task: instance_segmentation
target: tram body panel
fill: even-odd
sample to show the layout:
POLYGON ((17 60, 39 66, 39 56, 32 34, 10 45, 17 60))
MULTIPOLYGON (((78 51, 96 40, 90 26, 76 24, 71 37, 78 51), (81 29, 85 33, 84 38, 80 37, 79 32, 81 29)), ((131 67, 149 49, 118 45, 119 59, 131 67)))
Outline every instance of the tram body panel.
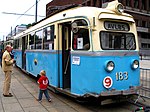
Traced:
POLYGON ((14 58, 16 61, 16 65, 20 68, 22 68, 22 51, 20 50, 14 50, 15 56, 14 54, 14 58))
MULTIPOLYGON (((72 78, 71 83, 71 92, 75 94, 83 95, 89 93, 99 94, 102 92, 109 91, 114 89, 118 91, 128 90, 131 86, 138 86, 140 85, 139 74, 139 70, 133 70, 131 67, 131 63, 133 59, 137 59, 138 61, 138 56, 106 56, 108 57, 103 56, 99 57, 100 56, 74 56, 72 57, 80 58, 80 64, 72 64, 72 71, 71 78, 72 78), (111 72, 110 73, 105 70, 105 64, 108 60, 112 60, 115 64, 115 69, 111 72), (110 88, 106 88, 104 87, 103 82, 104 78, 108 76, 112 78, 112 85, 110 88), (116 79, 116 74, 119 73, 123 76, 117 76, 120 77, 116 79), (127 72, 128 77, 123 74, 127 72), (126 78, 128 79, 125 79, 126 78)), ((73 60, 72 58, 72 63, 73 63, 74 58, 73 60)))
POLYGON ((46 72, 46 74, 50 82, 48 83, 53 86, 58 87, 58 64, 57 66, 58 60, 58 55, 55 50, 55 52, 49 52, 51 51, 45 52, 41 52, 43 51, 38 52, 26 51, 26 71, 30 73, 35 76, 37 76, 37 74, 39 74, 41 70, 45 70, 46 72))

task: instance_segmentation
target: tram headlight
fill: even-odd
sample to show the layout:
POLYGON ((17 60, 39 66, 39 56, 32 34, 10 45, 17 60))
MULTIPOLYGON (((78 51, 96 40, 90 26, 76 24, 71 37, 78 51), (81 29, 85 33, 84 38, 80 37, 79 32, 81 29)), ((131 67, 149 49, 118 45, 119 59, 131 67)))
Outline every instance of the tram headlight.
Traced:
POLYGON ((109 72, 113 71, 113 70, 115 66, 114 62, 112 61, 108 61, 105 66, 106 70, 109 72))
POLYGON ((118 0, 114 0, 116 1, 109 2, 106 7, 106 9, 113 11, 119 14, 122 14, 124 11, 124 7, 120 2, 119 4, 118 0))
POLYGON ((137 60, 133 60, 131 66, 133 69, 137 69, 139 66, 139 61, 137 60))
POLYGON ((119 4, 116 5, 116 9, 118 13, 123 13, 124 9, 123 5, 119 3, 119 4))

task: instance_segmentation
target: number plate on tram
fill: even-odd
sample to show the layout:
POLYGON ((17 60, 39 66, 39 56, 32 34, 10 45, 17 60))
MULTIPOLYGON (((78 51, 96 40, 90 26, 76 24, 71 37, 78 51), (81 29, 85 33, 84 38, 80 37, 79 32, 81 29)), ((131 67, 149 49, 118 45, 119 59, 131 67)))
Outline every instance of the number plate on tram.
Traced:
POLYGON ((128 80, 128 72, 116 72, 116 79, 117 81, 128 80))

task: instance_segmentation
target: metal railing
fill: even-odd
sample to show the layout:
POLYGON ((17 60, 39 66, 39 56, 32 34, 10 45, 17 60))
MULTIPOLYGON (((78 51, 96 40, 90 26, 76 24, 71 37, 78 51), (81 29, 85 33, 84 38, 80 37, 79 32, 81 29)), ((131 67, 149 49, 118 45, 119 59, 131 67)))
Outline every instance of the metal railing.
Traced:
POLYGON ((150 60, 150 56, 148 56, 140 55, 140 60, 150 60))
POLYGON ((142 68, 140 68, 140 77, 141 85, 141 89, 139 91, 140 95, 147 98, 150 98, 150 69, 142 68))

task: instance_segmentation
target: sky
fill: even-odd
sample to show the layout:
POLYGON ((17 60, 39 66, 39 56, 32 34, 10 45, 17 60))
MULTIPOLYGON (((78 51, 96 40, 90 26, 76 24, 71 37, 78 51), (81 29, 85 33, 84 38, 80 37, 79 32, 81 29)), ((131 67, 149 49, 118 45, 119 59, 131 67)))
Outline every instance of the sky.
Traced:
MULTIPOLYGON (((28 14, 35 15, 35 6, 36 0, 2 0, 4 1, 0 3, 0 41, 2 41, 4 36, 5 38, 11 31, 11 26, 13 30, 15 27, 16 26, 22 24, 27 24, 35 22, 35 16, 25 16, 9 14, 4 14, 4 12, 10 13, 25 14, 23 13, 28 14), (30 11, 27 11, 28 10, 30 11)), ((50 2, 52 0, 37 0, 38 2, 38 10, 37 15, 41 15, 37 17, 37 21, 38 21, 44 18, 45 17, 39 17, 42 16, 46 16, 46 4, 50 2)))

